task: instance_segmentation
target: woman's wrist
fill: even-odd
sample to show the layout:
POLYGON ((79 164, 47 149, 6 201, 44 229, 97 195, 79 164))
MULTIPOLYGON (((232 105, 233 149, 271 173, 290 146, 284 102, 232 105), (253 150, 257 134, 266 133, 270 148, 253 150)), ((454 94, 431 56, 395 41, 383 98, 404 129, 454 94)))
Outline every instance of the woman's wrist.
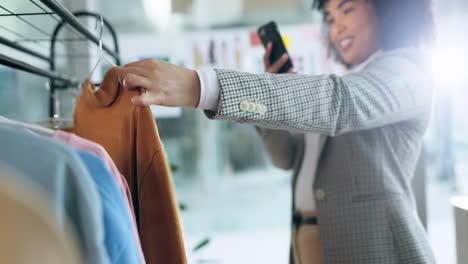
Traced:
POLYGON ((190 90, 192 95, 191 94, 192 101, 191 106, 195 108, 196 108, 199 106, 201 94, 201 82, 197 72, 194 70, 190 70, 190 75, 191 75, 190 79, 193 85, 192 86, 190 90))

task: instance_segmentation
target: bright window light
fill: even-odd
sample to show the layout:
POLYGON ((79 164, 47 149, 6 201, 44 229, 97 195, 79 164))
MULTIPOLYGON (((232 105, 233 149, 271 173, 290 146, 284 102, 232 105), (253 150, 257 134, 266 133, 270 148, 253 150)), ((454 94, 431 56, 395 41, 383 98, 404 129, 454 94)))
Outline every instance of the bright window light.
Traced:
POLYGON ((171 20, 172 10, 172 5, 171 0, 144 0, 144 6, 146 15, 155 26, 159 29, 163 31, 167 30, 171 20))
POLYGON ((432 65, 434 81, 440 84, 447 84, 449 85, 460 84, 467 80, 468 70, 468 64, 467 60, 468 56, 466 48, 462 47, 458 47, 453 45, 439 45, 434 48, 432 55, 432 65))
POLYGON ((432 54, 432 63, 434 80, 437 84, 446 89, 458 89, 464 85, 468 80, 468 47, 465 45, 468 40, 468 35, 461 33, 464 29, 462 25, 464 25, 466 20, 464 17, 456 16, 451 16, 437 22, 437 28, 436 37, 434 48, 432 54))

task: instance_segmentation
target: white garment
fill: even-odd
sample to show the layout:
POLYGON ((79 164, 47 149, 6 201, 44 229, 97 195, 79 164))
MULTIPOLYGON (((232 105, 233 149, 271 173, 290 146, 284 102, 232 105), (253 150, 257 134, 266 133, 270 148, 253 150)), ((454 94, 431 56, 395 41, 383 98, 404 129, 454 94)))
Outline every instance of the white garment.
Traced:
MULTIPOLYGON (((295 192, 295 209, 301 211, 316 211, 316 203, 313 191, 313 185, 316 175, 316 171, 320 154, 326 139, 326 136, 313 133, 306 133, 304 138, 305 142, 304 152, 302 164, 296 181, 295 192)), ((381 53, 381 51, 377 51, 362 63, 352 68, 349 72, 356 72, 361 70, 366 66, 377 56, 381 53)))
POLYGON ((355 66, 350 68, 349 72, 352 73, 358 72, 362 70, 372 61, 378 56, 384 52, 381 50, 379 50, 375 52, 370 56, 363 62, 355 66))
POLYGON ((220 90, 218 78, 216 72, 212 69, 203 69, 201 70, 196 70, 199 78, 201 87, 200 92, 200 98, 199 105, 196 107, 200 109, 207 110, 215 111, 218 109, 219 103, 220 90))
MULTIPOLYGON (((313 183, 315 179, 318 160, 326 138, 327 137, 322 135, 313 133, 306 133, 305 136, 303 161, 297 179, 295 189, 295 209, 303 211, 316 211, 316 204, 313 191, 313 183)), ((201 109, 215 111, 218 109, 219 105, 220 89, 219 82, 216 72, 212 69, 206 70, 196 70, 201 84, 200 97, 200 101, 197 107, 201 109)), ((360 71, 366 67, 369 63, 383 52, 380 50, 371 55, 362 63, 351 68, 350 73, 360 71)))
POLYGON ((310 212, 316 210, 316 205, 313 190, 313 184, 320 154, 326 139, 326 136, 314 133, 306 133, 304 136, 304 152, 302 164, 296 181, 295 192, 295 209, 301 211, 306 211, 310 212))

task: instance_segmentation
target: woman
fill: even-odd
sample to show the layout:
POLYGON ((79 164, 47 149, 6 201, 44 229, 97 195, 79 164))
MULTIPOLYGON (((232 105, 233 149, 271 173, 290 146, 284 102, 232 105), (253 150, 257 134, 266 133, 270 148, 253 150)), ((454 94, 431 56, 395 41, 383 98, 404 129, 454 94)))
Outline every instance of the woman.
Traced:
MULTIPOLYGON (((327 139, 325 135, 310 133, 293 134, 287 131, 268 129, 257 127, 269 155, 274 165, 285 170, 293 169, 293 218, 291 263, 321 263, 320 252, 319 232, 316 217, 316 204, 311 186, 314 180, 319 156, 327 139), (298 216, 302 221, 298 225, 298 216)), ((369 64, 382 51, 366 48, 367 40, 355 37, 354 42, 359 48, 355 53, 373 54, 363 62, 353 59, 352 54, 346 52, 339 44, 335 45, 330 37, 336 37, 336 31, 332 31, 328 37, 328 47, 332 48, 330 53, 334 54, 335 58, 349 68, 349 72, 355 72, 369 64), (347 58, 341 57, 348 54, 347 58)), ((366 8, 374 8, 368 3, 360 9, 354 9, 352 5, 343 4, 343 11, 348 13, 347 17, 348 21, 344 22, 344 30, 349 33, 354 32, 359 28, 363 29, 374 22, 365 20, 369 18, 358 14, 366 8)), ((264 56, 264 63, 266 72, 277 73, 287 60, 287 53, 273 65, 269 60, 272 47, 270 43, 264 56)), ((336 30, 332 16, 324 15, 327 20, 326 26, 336 30)), ((388 8, 381 4, 377 13, 382 14, 388 13, 388 8)), ((324 1, 317 1, 316 5, 322 10, 324 1)), ((399 25, 392 25, 398 29, 399 25)), ((294 71, 290 68, 289 73, 294 71)))
POLYGON ((157 60, 146 60, 132 63, 120 69, 119 78, 125 89, 146 91, 132 99, 135 105, 189 106, 205 109, 209 118, 256 125, 267 128, 316 133, 327 136, 318 155, 312 189, 314 196, 316 218, 300 215, 294 218, 298 224, 307 222, 316 229, 307 232, 298 250, 317 252, 308 257, 296 252, 294 261, 304 264, 313 263, 435 263, 424 229, 417 216, 410 184, 428 120, 431 106, 432 88, 419 46, 430 39, 432 20, 429 0, 317 0, 314 5, 324 13, 330 43, 339 61, 355 71, 343 76, 329 75, 313 76, 294 74, 252 74, 223 70, 196 72, 157 60), (317 246, 318 234, 310 235, 320 229, 320 238, 317 246))

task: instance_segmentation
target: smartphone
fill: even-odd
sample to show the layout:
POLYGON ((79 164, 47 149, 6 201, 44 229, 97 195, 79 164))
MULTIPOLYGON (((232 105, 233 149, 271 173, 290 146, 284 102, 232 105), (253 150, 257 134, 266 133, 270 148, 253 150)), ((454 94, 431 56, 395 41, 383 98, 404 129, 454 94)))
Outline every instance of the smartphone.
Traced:
MULTIPOLYGON (((265 48, 270 41, 273 45, 272 50, 270 57, 270 64, 274 64, 284 53, 288 53, 286 49, 276 23, 273 21, 259 27, 258 32, 261 41, 265 48)), ((293 66, 290 57, 288 60, 280 69, 278 73, 285 73, 289 71, 293 66)))

